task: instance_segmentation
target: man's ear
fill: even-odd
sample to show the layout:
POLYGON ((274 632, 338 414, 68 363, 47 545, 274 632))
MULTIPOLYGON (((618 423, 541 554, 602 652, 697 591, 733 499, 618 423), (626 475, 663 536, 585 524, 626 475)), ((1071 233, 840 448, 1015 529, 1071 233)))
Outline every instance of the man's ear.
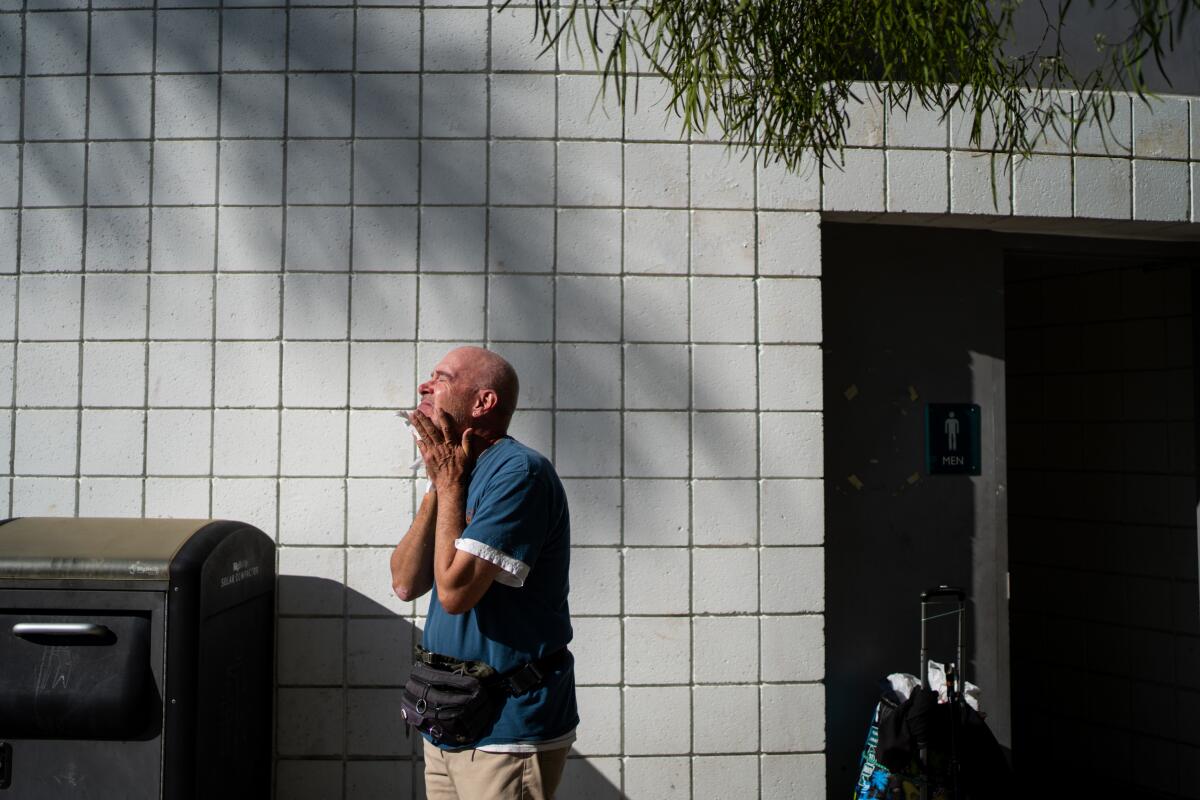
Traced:
POLYGON ((478 392, 475 404, 472 410, 472 416, 477 417, 484 416, 496 407, 499 399, 495 391, 490 389, 483 389, 478 392))

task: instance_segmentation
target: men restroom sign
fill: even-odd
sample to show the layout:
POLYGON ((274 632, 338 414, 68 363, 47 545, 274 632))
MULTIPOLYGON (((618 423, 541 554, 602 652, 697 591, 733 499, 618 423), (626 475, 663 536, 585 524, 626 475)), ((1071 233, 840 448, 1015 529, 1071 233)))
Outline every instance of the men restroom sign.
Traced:
POLYGON ((929 403, 926 407, 926 429, 925 434, 926 470, 929 475, 948 474, 980 475, 980 406, 973 404, 955 404, 929 403))

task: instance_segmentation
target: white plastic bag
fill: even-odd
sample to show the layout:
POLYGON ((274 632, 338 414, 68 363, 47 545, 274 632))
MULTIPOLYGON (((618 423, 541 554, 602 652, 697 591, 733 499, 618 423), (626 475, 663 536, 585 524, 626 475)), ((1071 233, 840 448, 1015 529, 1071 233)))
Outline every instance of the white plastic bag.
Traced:
MULTIPOLYGON (((931 660, 928 663, 928 684, 931 690, 937 692, 939 704, 948 702, 945 666, 941 663, 931 660)), ((965 702, 974 710, 981 713, 979 702, 982 689, 968 681, 963 681, 963 693, 965 702)))
POLYGON ((920 681, 916 676, 906 673, 893 673, 886 676, 892 690, 902 702, 908 698, 913 690, 921 685, 920 681))

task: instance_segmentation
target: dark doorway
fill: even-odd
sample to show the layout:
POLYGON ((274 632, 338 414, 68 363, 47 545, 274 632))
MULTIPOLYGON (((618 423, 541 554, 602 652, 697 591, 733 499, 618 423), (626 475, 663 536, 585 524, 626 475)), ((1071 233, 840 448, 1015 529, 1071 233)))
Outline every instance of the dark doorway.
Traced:
POLYGON ((827 786, 830 799, 851 792, 879 679, 890 672, 917 672, 920 590, 941 583, 961 584, 970 595, 966 677, 981 686, 990 727, 1011 753, 1019 779, 1080 770, 1134 796, 1200 797, 1200 737, 1193 722, 1200 713, 1200 588, 1197 583, 1193 281, 1196 245, 824 223, 824 257, 827 629, 827 786), (982 468, 979 476, 930 476, 923 461, 926 403, 978 403, 982 412, 982 468))
MULTIPOLYGON (((1004 369, 1003 255, 995 236, 987 232, 823 224, 823 270, 826 476, 827 782, 829 798, 845 798, 853 789, 870 716, 879 695, 877 681, 891 672, 919 672, 919 594, 939 584, 959 585, 969 594, 966 678, 984 689, 984 707, 992 709, 996 732, 1007 737, 1007 657, 1003 594, 1005 565, 1003 479, 1004 369), (925 404, 964 403, 981 406, 981 475, 928 475, 925 463, 925 404)), ((931 655, 942 662, 955 659, 943 626, 931 655)))
POLYGON ((1200 594, 1197 584, 1192 272, 1179 250, 1117 247, 1106 253, 1069 253, 1060 248, 1011 252, 1007 259, 1005 294, 1008 353, 1008 439, 1013 741, 1015 762, 1023 775, 1052 775, 1068 769, 1103 777, 1106 793, 1140 797, 1198 797, 1200 685, 1200 594))

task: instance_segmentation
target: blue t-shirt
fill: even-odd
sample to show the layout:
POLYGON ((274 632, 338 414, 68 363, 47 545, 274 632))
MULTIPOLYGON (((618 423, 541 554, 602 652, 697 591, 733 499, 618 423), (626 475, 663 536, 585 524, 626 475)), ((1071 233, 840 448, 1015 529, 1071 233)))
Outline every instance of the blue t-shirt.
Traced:
MULTIPOLYGON (((570 545, 569 518, 565 491, 552 465, 545 457, 508 436, 482 452, 471 475, 466 504, 467 525, 456 546, 503 568, 477 605, 463 615, 451 615, 441 606, 434 586, 422 644, 430 651, 459 659, 483 661, 502 673, 565 647, 572 637, 568 600, 570 545)), ((509 697, 494 727, 475 747, 554 740, 571 732, 578 723, 572 659, 565 666, 549 674, 542 686, 520 697, 509 697)))

